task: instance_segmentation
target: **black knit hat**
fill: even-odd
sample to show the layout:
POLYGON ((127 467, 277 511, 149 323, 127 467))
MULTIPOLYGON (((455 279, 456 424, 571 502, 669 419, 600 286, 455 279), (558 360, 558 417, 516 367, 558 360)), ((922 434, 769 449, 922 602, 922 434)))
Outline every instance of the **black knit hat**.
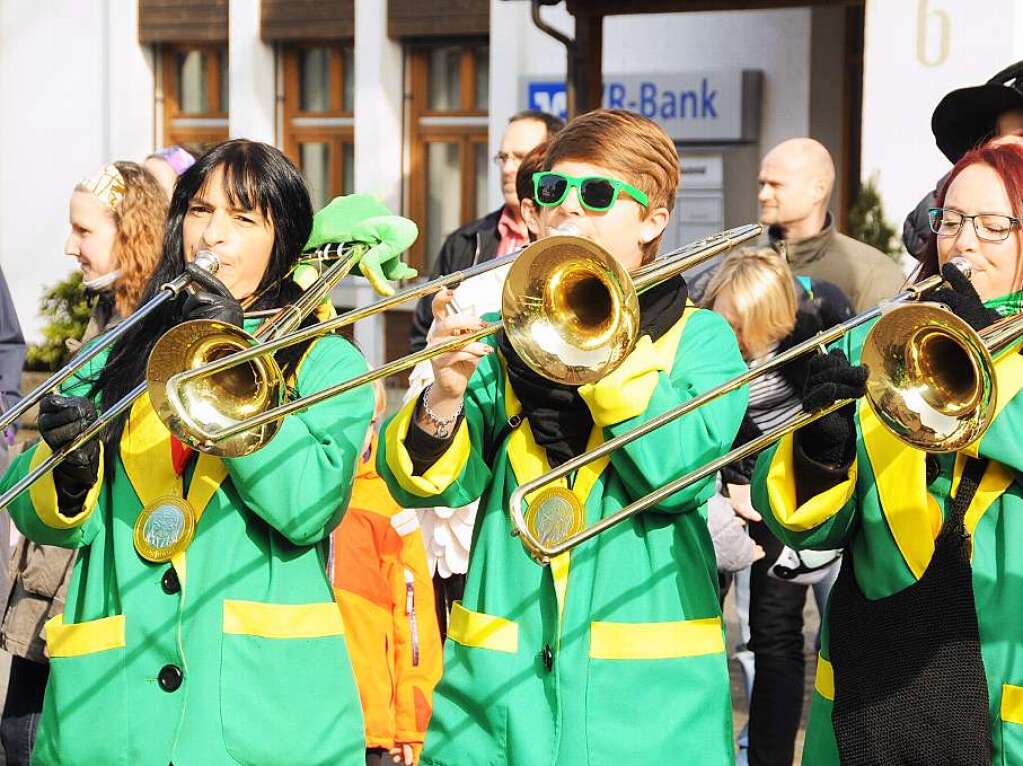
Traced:
POLYGON ((985 140, 993 134, 999 116, 1010 109, 1023 109, 1023 61, 1014 64, 998 73, 983 85, 958 89, 947 94, 937 106, 932 116, 932 130, 939 148, 953 164, 969 150, 985 140))

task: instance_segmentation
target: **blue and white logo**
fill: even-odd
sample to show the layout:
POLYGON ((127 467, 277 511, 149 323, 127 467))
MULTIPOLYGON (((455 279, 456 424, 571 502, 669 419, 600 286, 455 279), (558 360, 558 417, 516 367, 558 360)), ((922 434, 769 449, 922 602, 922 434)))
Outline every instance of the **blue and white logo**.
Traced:
MULTIPOLYGON (((625 109, 637 112, 659 123, 672 138, 679 141, 692 140, 738 141, 755 140, 759 118, 759 98, 761 75, 759 71, 725 70, 716 72, 608 76, 603 85, 602 103, 605 107, 625 109)), ((560 80, 523 78, 526 108, 555 114, 564 118, 567 114, 567 95, 564 82, 560 80)))

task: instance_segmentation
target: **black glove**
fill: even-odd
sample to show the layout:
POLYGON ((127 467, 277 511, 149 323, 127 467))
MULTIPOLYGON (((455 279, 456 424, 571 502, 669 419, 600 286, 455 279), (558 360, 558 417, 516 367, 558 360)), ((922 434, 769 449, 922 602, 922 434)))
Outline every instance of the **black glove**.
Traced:
POLYGON ((197 267, 193 264, 188 264, 185 271, 190 274, 199 288, 196 292, 185 291, 179 300, 178 317, 179 322, 202 319, 217 320, 241 327, 243 323, 243 312, 239 303, 221 282, 204 270, 197 267))
POLYGON ((957 267, 947 262, 941 269, 941 275, 949 285, 937 288, 927 296, 927 300, 944 304, 957 316, 969 324, 971 328, 979 331, 1001 318, 997 311, 985 307, 975 289, 967 277, 957 267))
MULTIPOLYGON (((808 375, 803 395, 803 408, 808 412, 821 410, 842 399, 855 399, 864 395, 868 370, 863 366, 852 366, 842 351, 833 348, 827 355, 815 355, 810 361, 808 375)), ((846 466, 852 461, 855 451, 855 403, 851 403, 809 424, 796 432, 796 444, 806 456, 819 463, 831 466, 846 466)))
MULTIPOLYGON (((49 394, 41 400, 38 421, 40 435, 49 447, 55 452, 78 437, 98 418, 92 402, 84 397, 49 394)), ((53 476, 58 496, 58 504, 61 510, 71 515, 81 511, 86 495, 98 479, 100 448, 99 440, 94 438, 71 453, 53 469, 53 476)))

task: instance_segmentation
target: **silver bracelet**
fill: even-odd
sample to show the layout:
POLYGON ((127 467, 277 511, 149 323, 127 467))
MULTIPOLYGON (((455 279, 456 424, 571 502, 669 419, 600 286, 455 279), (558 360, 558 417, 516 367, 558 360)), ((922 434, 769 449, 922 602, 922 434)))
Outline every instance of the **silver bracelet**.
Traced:
POLYGON ((426 421, 434 427, 436 438, 446 438, 450 436, 452 431, 452 427, 461 415, 464 406, 460 404, 456 411, 450 416, 446 418, 440 418, 431 410, 429 402, 430 394, 434 385, 431 384, 424 390, 421 402, 422 404, 422 413, 425 417, 426 421))

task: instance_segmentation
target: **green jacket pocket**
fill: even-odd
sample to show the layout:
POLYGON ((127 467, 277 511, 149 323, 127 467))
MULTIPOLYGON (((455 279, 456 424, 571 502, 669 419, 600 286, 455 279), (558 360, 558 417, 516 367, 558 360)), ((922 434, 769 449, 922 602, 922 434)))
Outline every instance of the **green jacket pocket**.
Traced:
POLYGON ((221 713, 226 750, 241 764, 287 766, 357 766, 365 762, 362 712, 345 643, 339 609, 334 602, 292 605, 225 600, 224 605, 224 631, 221 664, 221 713))

